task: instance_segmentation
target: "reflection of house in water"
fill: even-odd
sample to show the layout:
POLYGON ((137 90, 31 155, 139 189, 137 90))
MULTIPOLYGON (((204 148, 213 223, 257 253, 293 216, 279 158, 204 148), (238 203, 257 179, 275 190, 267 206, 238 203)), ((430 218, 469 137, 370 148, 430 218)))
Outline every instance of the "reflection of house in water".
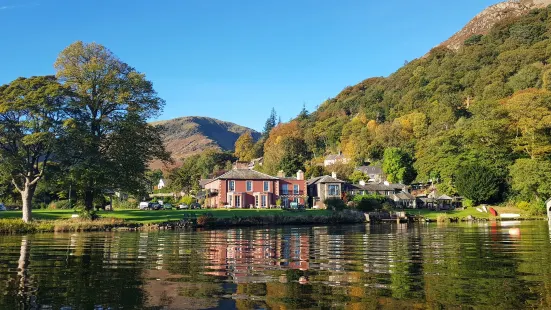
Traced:
POLYGON ((230 276, 235 283, 269 282, 273 280, 272 275, 264 271, 286 269, 296 269, 307 270, 309 266, 310 236, 301 232, 280 235, 274 230, 264 230, 246 231, 237 229, 224 232, 211 232, 210 241, 211 245, 206 254, 208 265, 206 274, 223 277, 230 276), (244 234, 251 232, 254 236, 244 234))
POLYGON ((157 270, 145 270, 144 275, 147 280, 143 287, 144 292, 147 297, 145 308, 178 309, 197 309, 214 308, 218 306, 218 298, 214 297, 209 298, 201 297, 194 297, 181 293, 188 291, 194 292, 200 288, 205 289, 214 288, 221 285, 217 283, 197 283, 178 281, 183 276, 171 274, 168 270, 157 270))

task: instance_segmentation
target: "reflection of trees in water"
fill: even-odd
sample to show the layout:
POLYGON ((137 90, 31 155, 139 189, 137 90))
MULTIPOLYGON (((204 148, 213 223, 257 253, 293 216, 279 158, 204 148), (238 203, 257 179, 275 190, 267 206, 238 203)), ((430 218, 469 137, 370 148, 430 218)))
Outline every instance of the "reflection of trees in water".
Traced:
POLYGON ((69 306, 78 309, 100 305, 126 309, 159 308, 206 308, 220 305, 242 309, 261 308, 297 309, 302 308, 460 308, 551 308, 551 247, 548 226, 538 224, 522 225, 520 236, 511 236, 502 226, 479 226, 388 225, 337 227, 290 227, 174 232, 69 234, 48 234, 23 237, 0 237, 3 250, 0 257, 0 284, 0 309, 48 305, 54 308, 69 306))

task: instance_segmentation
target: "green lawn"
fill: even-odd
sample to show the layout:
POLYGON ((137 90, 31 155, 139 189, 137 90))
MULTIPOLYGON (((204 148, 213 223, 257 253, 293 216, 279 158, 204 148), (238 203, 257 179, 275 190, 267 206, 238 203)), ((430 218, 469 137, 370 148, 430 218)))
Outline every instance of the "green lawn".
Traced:
MULTIPOLYGON (((167 221, 176 221, 182 219, 186 216, 194 216, 198 217, 208 212, 217 218, 250 217, 276 215, 288 215, 292 216, 297 215, 329 215, 332 211, 322 210, 310 210, 299 212, 295 212, 280 210, 252 210, 246 209, 244 210, 163 210, 153 211, 131 210, 118 210, 110 212, 99 212, 100 216, 106 218, 113 218, 122 219, 130 223, 159 223, 167 221)), ((75 212, 72 210, 33 210, 33 218, 43 220, 57 220, 70 218, 75 212)), ((21 211, 5 211, 0 213, 0 219, 22 218, 21 211)))
MULTIPOLYGON (((476 208, 467 208, 466 210, 454 211, 436 211, 424 209, 414 210, 407 210, 408 213, 414 215, 420 215, 430 219, 436 219, 440 215, 444 214, 450 217, 457 217, 461 219, 471 215, 476 218, 493 218, 489 213, 482 213, 477 211, 476 208)), ((492 206, 499 214, 505 213, 509 213, 520 214, 524 218, 533 218, 520 209, 507 207, 502 207, 492 206)))

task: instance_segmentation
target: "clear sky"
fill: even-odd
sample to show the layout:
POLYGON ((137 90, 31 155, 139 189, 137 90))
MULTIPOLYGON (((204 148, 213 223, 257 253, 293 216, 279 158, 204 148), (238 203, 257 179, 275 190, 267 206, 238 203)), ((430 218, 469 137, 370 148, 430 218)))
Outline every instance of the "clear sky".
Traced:
POLYGON ((74 41, 95 42, 105 45, 124 61, 147 75, 162 98, 167 102, 160 120, 184 116, 209 116, 251 127, 260 131, 273 106, 284 122, 297 115, 304 103, 310 112, 328 98, 336 96, 343 88, 373 76, 387 76, 403 65, 405 60, 418 58, 457 31, 479 12, 498 0, 427 0, 423 1, 401 0, 210 0, 0 0, 0 84, 8 83, 20 76, 54 74, 53 64, 59 52, 74 41))

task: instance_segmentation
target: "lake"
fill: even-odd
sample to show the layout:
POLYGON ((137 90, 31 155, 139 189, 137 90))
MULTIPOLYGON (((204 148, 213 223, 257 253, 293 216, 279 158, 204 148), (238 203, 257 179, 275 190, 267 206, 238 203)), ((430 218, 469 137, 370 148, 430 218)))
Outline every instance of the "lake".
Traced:
POLYGON ((197 231, 122 232, 63 234, 40 234, 24 236, 0 236, 0 309, 304 309, 334 308, 339 309, 439 309, 445 308, 482 309, 516 309, 551 308, 551 244, 548 222, 528 222, 453 224, 412 224, 257 228, 197 231))

